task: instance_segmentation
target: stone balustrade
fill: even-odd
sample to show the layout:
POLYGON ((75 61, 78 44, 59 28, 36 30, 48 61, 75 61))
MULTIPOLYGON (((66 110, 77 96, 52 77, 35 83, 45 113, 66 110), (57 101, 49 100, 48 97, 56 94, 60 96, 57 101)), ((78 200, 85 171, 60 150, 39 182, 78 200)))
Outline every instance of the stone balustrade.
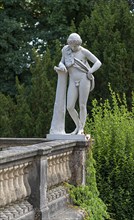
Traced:
POLYGON ((48 172, 47 170, 48 176, 48 187, 50 188, 56 185, 59 185, 64 182, 68 182, 71 178, 71 168, 70 164, 72 159, 72 151, 67 151, 67 152, 55 155, 48 157, 48 172))
MULTIPOLYGON (((3 163, 1 164, 0 169, 0 219, 3 220, 10 220, 23 219, 22 216, 29 219, 30 220, 34 219, 34 213, 33 206, 29 203, 27 199, 28 199, 31 193, 31 189, 29 184, 28 177, 29 171, 32 164, 32 162, 26 161, 28 162, 17 161, 11 162, 13 163, 8 163, 9 162, 7 159, 7 163, 3 163)), ((0 163, 3 160, 7 158, 0 158, 0 163)), ((6 153, 5 150, 4 153, 6 153)))
POLYGON ((27 162, 28 163, 24 163, 17 165, 5 168, 0 170, 0 208, 4 206, 8 205, 11 203, 15 203, 15 202, 23 200, 29 196, 31 192, 28 180, 27 174, 31 163, 27 162))
MULTIPOLYGON (((64 184, 66 182, 77 185, 80 184, 84 184, 85 166, 85 152, 88 145, 89 147, 89 143, 85 142, 65 141, 54 141, 48 142, 45 140, 41 143, 26 145, 26 139, 25 142, 25 146, 8 147, 8 150, 4 145, 4 150, 0 151, 0 220, 51 220, 51 214, 55 213, 60 208, 65 206, 67 201, 69 201, 69 198, 67 190, 64 184)), ((17 144, 19 141, 17 138, 17 144)), ((21 141, 22 144, 22 138, 21 141)))

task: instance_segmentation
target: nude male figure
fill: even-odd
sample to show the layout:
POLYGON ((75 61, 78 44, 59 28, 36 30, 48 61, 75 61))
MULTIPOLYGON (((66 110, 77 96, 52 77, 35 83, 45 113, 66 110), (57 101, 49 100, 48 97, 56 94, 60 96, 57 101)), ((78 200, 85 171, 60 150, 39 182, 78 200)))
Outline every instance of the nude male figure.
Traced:
POLYGON ((87 102, 89 94, 91 87, 92 73, 93 73, 100 68, 101 64, 101 63, 98 58, 94 55, 88 50, 81 46, 82 42, 81 37, 76 33, 71 33, 67 40, 67 45, 63 47, 62 52, 62 56, 61 60, 59 64, 59 68, 63 71, 68 71, 69 75, 69 85, 67 95, 67 109, 76 126, 76 128, 72 134, 83 134, 87 115, 87 102), (79 115, 75 108, 75 105, 78 98, 79 102, 79 115), (90 61, 93 63, 92 67, 89 66, 88 61, 90 61), (88 69, 86 70, 81 66, 83 66, 88 69))

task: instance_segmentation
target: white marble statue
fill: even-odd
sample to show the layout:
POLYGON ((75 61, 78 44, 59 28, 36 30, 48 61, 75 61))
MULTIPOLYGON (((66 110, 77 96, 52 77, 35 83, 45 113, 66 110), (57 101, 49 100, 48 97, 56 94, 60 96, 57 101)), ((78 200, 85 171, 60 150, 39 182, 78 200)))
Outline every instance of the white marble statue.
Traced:
POLYGON ((82 42, 81 37, 76 33, 71 33, 67 40, 67 45, 64 46, 62 50, 62 57, 58 67, 54 68, 58 74, 58 79, 54 111, 51 125, 50 134, 65 134, 65 122, 66 102, 66 98, 67 100, 67 109, 77 128, 70 134, 83 134, 87 115, 87 102, 89 93, 94 87, 94 80, 93 73, 100 68, 101 64, 97 57, 88 50, 81 46, 82 42), (78 98, 79 104, 79 113, 75 110, 75 105, 78 98), (67 77, 69 73, 69 84, 67 94, 67 98, 66 97, 67 77), (88 61, 94 64, 90 68, 88 61))

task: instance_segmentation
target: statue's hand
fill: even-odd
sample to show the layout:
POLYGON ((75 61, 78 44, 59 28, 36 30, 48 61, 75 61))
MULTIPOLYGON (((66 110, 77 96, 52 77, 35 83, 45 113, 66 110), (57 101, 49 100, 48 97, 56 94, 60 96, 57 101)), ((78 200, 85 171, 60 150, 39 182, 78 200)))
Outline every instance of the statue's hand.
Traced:
POLYGON ((92 70, 90 69, 87 74, 87 78, 90 80, 92 80, 92 70))
POLYGON ((67 72, 66 66, 61 62, 59 64, 59 69, 60 67, 61 71, 63 71, 67 72))

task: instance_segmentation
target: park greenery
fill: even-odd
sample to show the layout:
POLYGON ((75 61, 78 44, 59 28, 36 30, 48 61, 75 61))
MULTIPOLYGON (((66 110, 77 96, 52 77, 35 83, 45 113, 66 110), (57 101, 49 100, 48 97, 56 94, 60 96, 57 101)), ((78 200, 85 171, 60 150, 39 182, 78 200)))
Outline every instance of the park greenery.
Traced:
MULTIPOLYGON (((85 131, 92 134, 94 141, 92 148, 88 155, 87 162, 87 184, 85 187, 71 188, 70 191, 75 204, 79 205, 87 211, 87 219, 94 220, 112 219, 121 220, 134 220, 134 214, 133 205, 134 189, 133 185, 134 179, 134 96, 133 90, 134 84, 134 50, 133 46, 134 38, 134 0, 74 0, 70 1, 66 0, 2 0, 0 3, 0 47, 1 51, 0 56, 0 137, 44 137, 49 131, 52 115, 56 88, 57 76, 52 68, 59 63, 61 55, 61 49, 66 43, 67 36, 72 32, 78 32, 83 40, 83 45, 99 58, 103 65, 94 75, 96 84, 95 90, 90 94, 87 107, 89 115, 86 126, 85 131)), ((72 131, 74 126, 67 114, 66 126, 68 131, 72 131)))
POLYGON ((120 97, 119 94, 115 94, 110 88, 112 100, 111 103, 107 100, 99 103, 95 100, 93 102, 93 109, 92 113, 93 117, 88 127, 92 134, 95 140, 95 144, 93 150, 93 154, 96 161, 97 186, 100 193, 100 196, 107 205, 111 218, 120 220, 125 219, 134 219, 134 209, 133 211, 134 202, 133 198, 134 194, 134 189, 133 185, 134 179, 134 93, 132 93, 132 103, 131 112, 128 108, 125 95, 123 93, 123 97, 120 97))
POLYGON ((134 202, 133 198, 134 194, 134 189, 133 185, 134 179, 134 93, 132 93, 132 106, 131 111, 129 110, 126 101, 126 97, 124 93, 121 98, 118 93, 113 92, 109 85, 109 89, 111 97, 111 102, 107 99, 104 101, 100 100, 99 103, 95 98, 93 101, 92 118, 88 118, 86 128, 85 128, 87 133, 91 133, 94 140, 94 145, 93 143, 92 149, 89 150, 89 154, 87 160, 87 177, 86 186, 74 187, 70 187, 70 193, 75 204, 80 206, 88 213, 87 218, 89 220, 102 220, 106 219, 117 220, 134 219, 134 208, 133 210, 134 202), (92 154, 93 152, 94 160, 92 154))

